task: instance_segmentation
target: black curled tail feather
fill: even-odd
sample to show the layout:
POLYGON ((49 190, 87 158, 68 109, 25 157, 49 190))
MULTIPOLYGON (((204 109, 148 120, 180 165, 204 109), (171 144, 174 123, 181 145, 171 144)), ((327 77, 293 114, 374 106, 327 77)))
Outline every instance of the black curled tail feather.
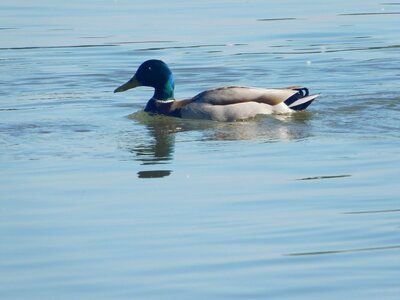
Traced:
POLYGON ((309 96, 309 92, 308 88, 304 87, 300 87, 302 88, 296 88, 293 90, 297 90, 301 95, 302 93, 302 97, 306 97, 309 96))

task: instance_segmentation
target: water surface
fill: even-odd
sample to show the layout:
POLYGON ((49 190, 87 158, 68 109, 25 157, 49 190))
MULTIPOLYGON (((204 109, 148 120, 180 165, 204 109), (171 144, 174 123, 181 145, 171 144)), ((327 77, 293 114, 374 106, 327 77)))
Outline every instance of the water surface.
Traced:
POLYGON ((400 172, 400 94, 398 90, 400 57, 398 26, 400 3, 384 3, 375 0, 317 4, 313 1, 204 1, 197 3, 177 0, 133 3, 129 1, 70 1, 62 4, 44 0, 29 4, 22 1, 2 1, 0 13, 0 150, 0 295, 3 299, 397 299, 400 292, 399 184, 400 172), (151 58, 163 59, 175 73, 177 98, 188 97, 208 88, 226 85, 243 85, 273 87, 301 84, 322 95, 307 111, 290 116, 263 116, 245 122, 223 123, 151 117, 141 111, 152 91, 146 87, 116 95, 111 91, 131 77, 140 63, 151 58))

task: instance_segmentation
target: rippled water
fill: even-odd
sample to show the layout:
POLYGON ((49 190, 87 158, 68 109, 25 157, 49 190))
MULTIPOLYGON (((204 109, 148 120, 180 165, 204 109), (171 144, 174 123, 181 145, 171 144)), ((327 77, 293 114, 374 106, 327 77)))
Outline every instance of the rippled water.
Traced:
POLYGON ((28 4, 23 1, 3 1, 0 5, 0 200, 0 298, 8 299, 397 299, 400 292, 400 204, 399 200, 400 156, 400 94, 399 90, 400 38, 398 31, 400 2, 383 3, 375 0, 317 4, 313 1, 203 1, 196 3, 185 1, 69 1, 63 4, 44 0, 28 4), (111 91, 132 76, 139 63, 151 58, 159 58, 167 62, 175 73, 177 97, 188 97, 208 88, 232 84, 271 87, 301 84, 322 95, 307 111, 290 116, 265 116, 244 122, 224 123, 151 117, 140 111, 153 91, 144 88, 116 95, 111 91))

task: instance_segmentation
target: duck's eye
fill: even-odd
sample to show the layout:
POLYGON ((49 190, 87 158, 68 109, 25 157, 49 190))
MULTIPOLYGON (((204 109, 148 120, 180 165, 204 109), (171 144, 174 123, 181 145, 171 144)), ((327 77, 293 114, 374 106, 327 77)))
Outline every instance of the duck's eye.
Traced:
POLYGON ((153 69, 150 67, 148 67, 148 71, 151 71, 153 69))

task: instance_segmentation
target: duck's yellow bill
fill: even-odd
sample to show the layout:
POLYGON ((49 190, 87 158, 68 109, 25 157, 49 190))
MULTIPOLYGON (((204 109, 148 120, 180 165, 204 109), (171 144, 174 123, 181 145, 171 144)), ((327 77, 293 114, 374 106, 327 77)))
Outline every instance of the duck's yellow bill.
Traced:
POLYGON ((114 90, 114 93, 121 92, 137 87, 143 85, 136 79, 135 75, 134 77, 124 84, 114 90))

